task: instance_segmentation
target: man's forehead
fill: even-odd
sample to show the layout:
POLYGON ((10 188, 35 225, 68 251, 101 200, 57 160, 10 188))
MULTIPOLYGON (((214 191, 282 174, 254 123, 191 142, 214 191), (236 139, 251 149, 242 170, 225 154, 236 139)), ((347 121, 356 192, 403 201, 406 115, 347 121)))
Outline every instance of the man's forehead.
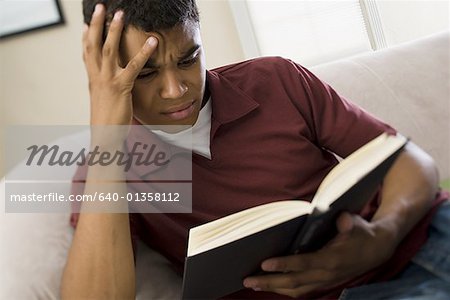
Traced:
POLYGON ((187 25, 178 25, 170 29, 151 32, 146 32, 133 26, 129 26, 125 32, 123 37, 121 46, 124 51, 125 56, 135 56, 150 36, 155 36, 158 40, 158 48, 163 49, 169 48, 172 50, 178 50, 179 54, 182 54, 190 49, 194 45, 200 44, 200 42, 198 26, 185 24, 187 25))

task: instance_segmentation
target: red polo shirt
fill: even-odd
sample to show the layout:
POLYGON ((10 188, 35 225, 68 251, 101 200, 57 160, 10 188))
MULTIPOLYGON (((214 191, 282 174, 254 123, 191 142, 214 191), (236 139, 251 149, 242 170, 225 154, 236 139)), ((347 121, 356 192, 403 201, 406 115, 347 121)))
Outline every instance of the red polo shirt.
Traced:
MULTIPOLYGON (((396 132, 392 128, 340 96, 330 87, 304 68, 288 60, 274 57, 256 59, 208 71, 207 78, 212 100, 212 118, 210 144, 212 160, 193 153, 192 164, 193 213, 189 214, 130 214, 133 234, 168 258, 181 273, 186 253, 189 228, 247 208, 275 201, 290 199, 311 200, 324 176, 338 163, 331 151, 344 158, 360 147, 383 132, 396 132)), ((347 286, 388 279, 404 268, 426 239, 426 230, 432 215, 431 211, 405 239, 392 259, 375 270, 356 279, 347 286)), ((245 290, 226 297, 237 299, 250 298, 291 299, 277 294, 245 290)), ((374 199, 361 214, 369 220, 378 206, 378 199, 374 199)), ((315 293, 314 297, 338 295, 341 288, 315 293)), ((435 206, 444 198, 441 194, 435 201, 435 206)), ((82 168, 76 178, 84 178, 82 168)), ((146 170, 135 170, 138 176, 146 170)))

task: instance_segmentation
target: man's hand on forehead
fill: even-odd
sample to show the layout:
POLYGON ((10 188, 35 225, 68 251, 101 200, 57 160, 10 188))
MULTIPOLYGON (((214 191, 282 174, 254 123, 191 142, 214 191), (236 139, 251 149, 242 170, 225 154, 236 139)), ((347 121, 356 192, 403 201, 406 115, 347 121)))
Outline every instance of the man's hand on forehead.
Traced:
POLYGON ((96 125, 129 125, 133 116, 131 92, 135 81, 139 73, 157 47, 158 41, 154 36, 149 37, 136 55, 123 68, 119 66, 119 46, 124 26, 123 20, 124 16, 122 11, 116 11, 108 29, 104 27, 106 15, 105 7, 101 4, 97 4, 94 11, 90 25, 85 25, 83 35, 83 57, 88 75, 91 98, 91 124, 96 125), (108 31, 105 42, 103 44, 103 31, 108 31))

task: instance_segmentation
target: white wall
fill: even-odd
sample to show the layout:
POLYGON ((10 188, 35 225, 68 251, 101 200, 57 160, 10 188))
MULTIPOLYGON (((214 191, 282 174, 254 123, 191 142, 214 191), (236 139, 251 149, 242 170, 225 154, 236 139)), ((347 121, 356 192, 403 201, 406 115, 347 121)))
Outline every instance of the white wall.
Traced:
POLYGON ((62 1, 62 8, 66 21, 65 25, 50 28, 21 35, 0 42, 0 82, 2 109, 2 118, 4 125, 24 125, 85 124, 89 121, 87 82, 81 57, 81 31, 82 25, 80 1, 62 1))
POLYGON ((208 0, 199 0, 198 4, 200 12, 202 37, 205 49, 207 60, 207 64, 208 68, 216 67, 231 63, 240 61, 244 59, 244 55, 242 47, 239 40, 238 34, 228 1, 208 0))

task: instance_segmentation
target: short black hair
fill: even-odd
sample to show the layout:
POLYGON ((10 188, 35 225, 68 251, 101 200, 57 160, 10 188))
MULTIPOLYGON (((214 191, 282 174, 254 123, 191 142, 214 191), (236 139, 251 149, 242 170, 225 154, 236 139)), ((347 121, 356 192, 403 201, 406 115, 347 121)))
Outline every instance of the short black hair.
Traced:
POLYGON ((190 21, 199 25, 199 12, 195 0, 83 0, 83 8, 84 22, 89 25, 96 3, 101 3, 105 5, 106 9, 106 24, 108 25, 116 11, 121 10, 124 12, 124 18, 125 28, 132 25, 141 30, 147 32, 170 29, 176 26, 190 21))

